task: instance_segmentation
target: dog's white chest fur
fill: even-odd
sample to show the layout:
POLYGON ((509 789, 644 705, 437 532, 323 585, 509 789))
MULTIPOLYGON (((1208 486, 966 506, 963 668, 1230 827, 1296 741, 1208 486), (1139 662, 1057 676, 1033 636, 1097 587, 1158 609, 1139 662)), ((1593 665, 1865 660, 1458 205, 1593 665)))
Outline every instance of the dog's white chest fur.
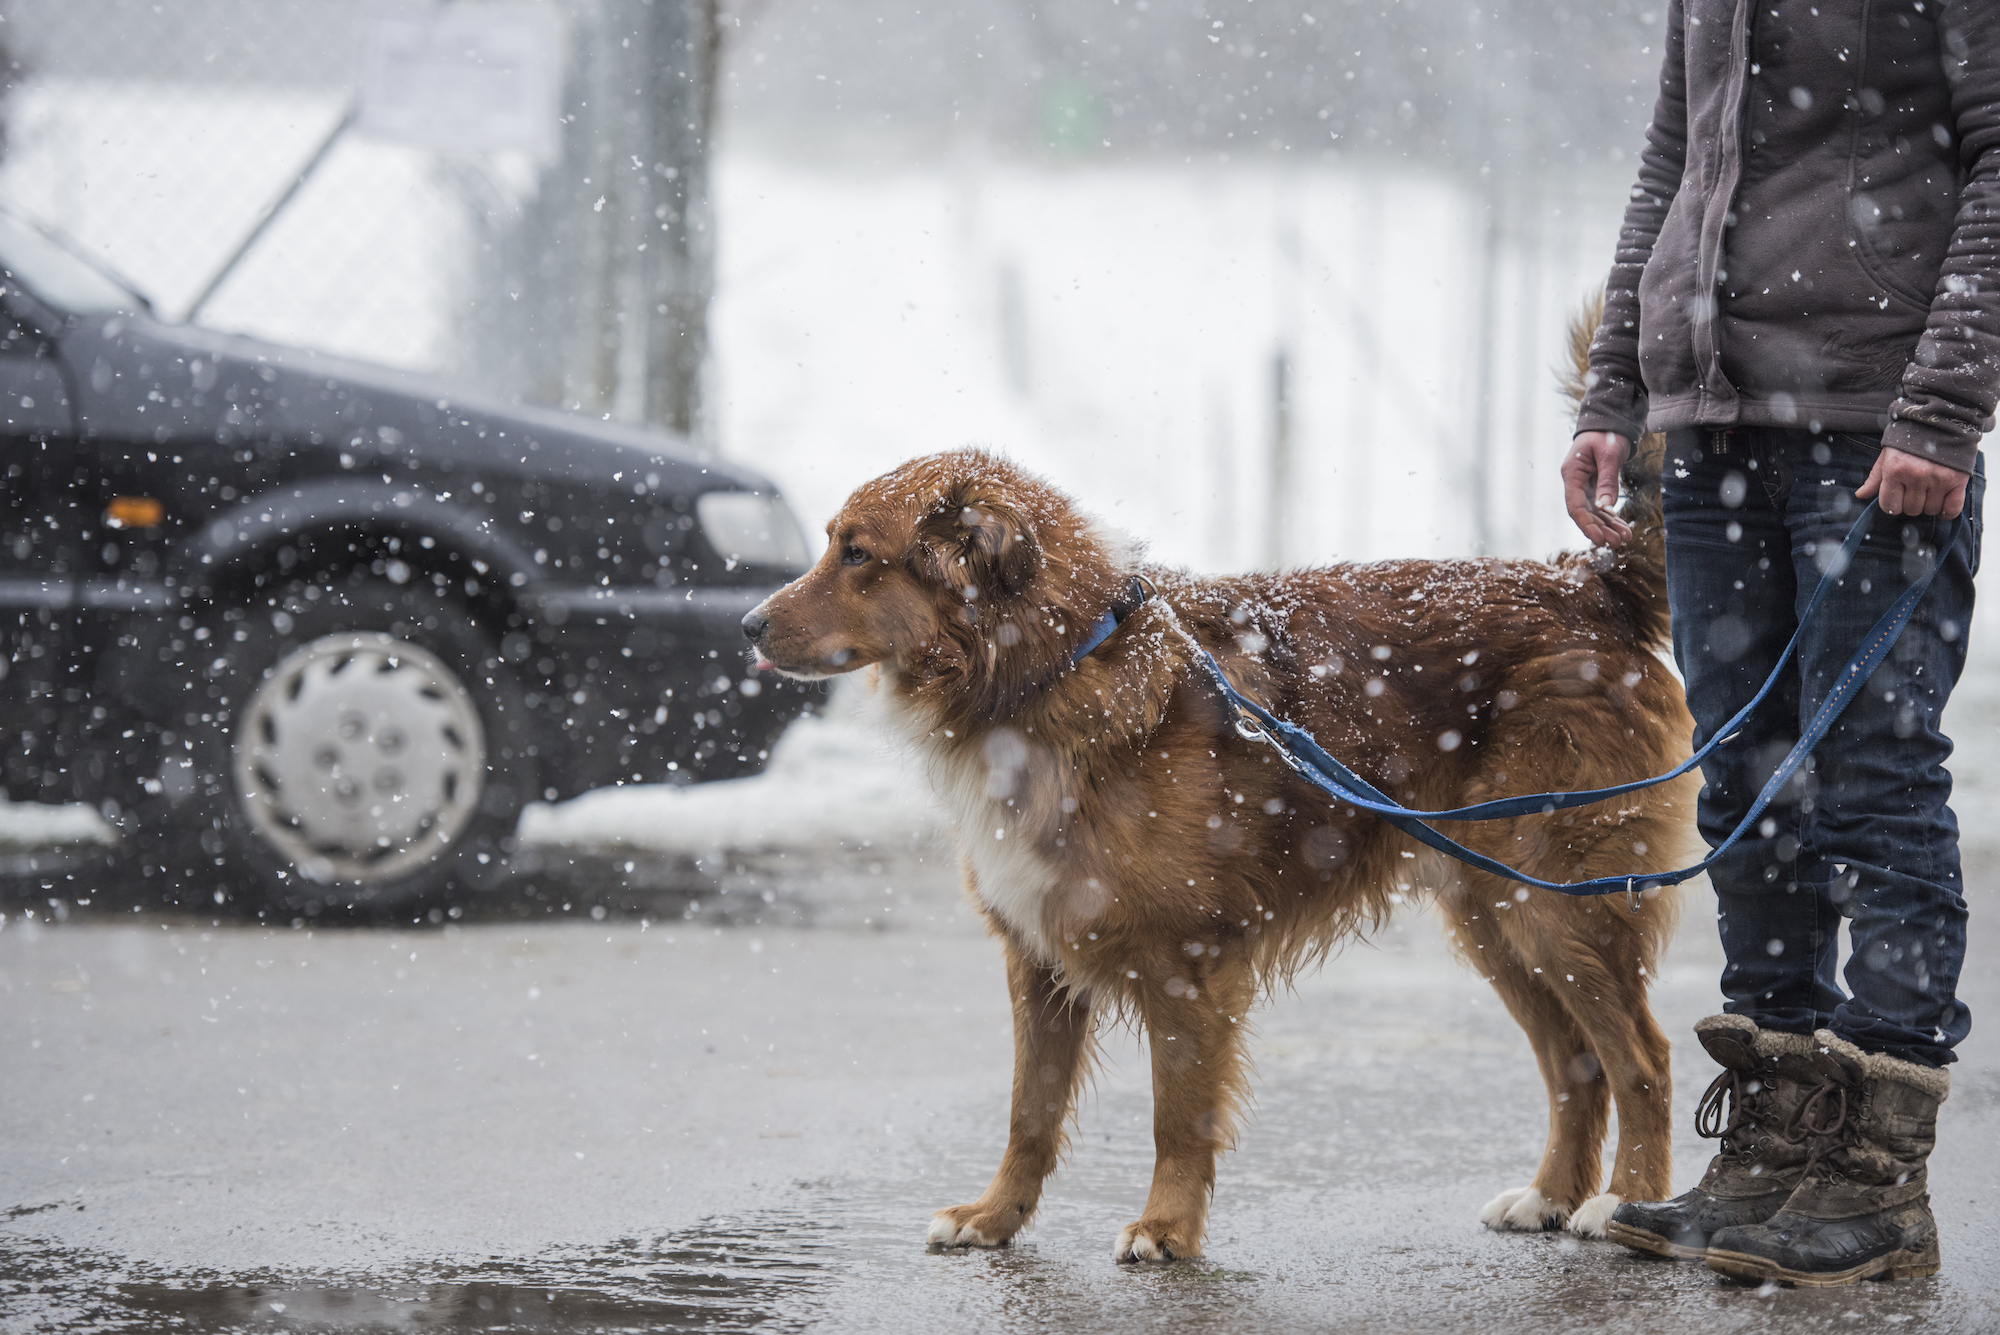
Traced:
POLYGON ((1041 960, 1052 961, 1055 955, 1044 938, 1043 913, 1047 897, 1057 884, 1058 870, 1035 852, 1008 799, 1020 788, 1024 769, 1035 761, 1031 748, 1013 731, 1001 728, 979 747, 953 746, 905 709, 898 707, 889 690, 878 695, 897 730, 910 740, 922 758, 935 792, 956 824, 979 897, 1041 960))
POLYGON ((1043 913, 1046 899, 1057 880, 1057 870, 1033 851, 1005 800, 991 796, 992 782, 988 766, 977 758, 933 761, 930 770, 941 799, 954 816, 981 900, 1045 960, 1052 956, 1043 938, 1043 913))

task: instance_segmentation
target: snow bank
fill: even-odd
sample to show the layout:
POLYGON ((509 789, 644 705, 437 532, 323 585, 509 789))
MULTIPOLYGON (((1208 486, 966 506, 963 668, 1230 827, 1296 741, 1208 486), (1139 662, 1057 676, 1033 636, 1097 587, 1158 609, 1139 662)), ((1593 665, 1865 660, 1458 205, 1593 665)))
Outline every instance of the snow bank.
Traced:
POLYGON ((83 804, 56 805, 0 801, 0 850, 15 848, 41 848, 110 842, 113 837, 109 828, 94 808, 83 804))
POLYGON ((523 815, 520 831, 524 843, 709 855, 737 855, 820 848, 910 849, 935 841, 943 821, 912 759, 889 748, 879 730, 866 722, 842 690, 827 713, 798 719, 780 740, 765 771, 755 776, 684 787, 633 785, 599 790, 560 805, 534 804, 523 815))

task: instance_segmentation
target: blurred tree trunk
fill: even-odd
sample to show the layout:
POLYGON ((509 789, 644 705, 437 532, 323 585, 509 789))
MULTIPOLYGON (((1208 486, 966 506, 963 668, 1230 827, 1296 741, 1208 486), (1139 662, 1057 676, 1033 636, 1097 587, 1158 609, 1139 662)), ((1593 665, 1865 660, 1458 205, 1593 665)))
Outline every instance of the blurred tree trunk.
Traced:
POLYGON ((650 224, 650 239, 639 253, 646 350, 643 401, 643 419, 692 435, 700 425, 702 372, 708 348, 706 314, 712 287, 712 255, 707 192, 708 153, 715 111, 720 31, 716 0, 654 0, 646 8, 650 98, 646 103, 646 207, 639 212, 643 231, 650 224))
POLYGON ((719 51, 718 0, 568 0, 570 30, 561 151, 511 217, 488 219, 488 249, 473 287, 467 371, 532 401, 647 422, 700 439, 712 258, 707 181, 719 51))

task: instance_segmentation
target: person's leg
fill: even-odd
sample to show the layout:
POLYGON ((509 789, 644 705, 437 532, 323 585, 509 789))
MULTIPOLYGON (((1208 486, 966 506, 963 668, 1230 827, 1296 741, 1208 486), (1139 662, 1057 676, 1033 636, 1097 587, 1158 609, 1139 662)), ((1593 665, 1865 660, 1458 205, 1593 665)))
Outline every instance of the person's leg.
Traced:
MULTIPOLYGON (((1954 994, 1965 942, 1956 823, 1949 808, 1948 742, 1937 729, 1939 714, 1963 664, 1978 554, 1983 477, 1975 476, 1966 498, 1967 523, 1889 658, 1859 691, 1819 751, 1818 783, 1807 833, 1815 857, 1839 871, 1832 891, 1852 920, 1853 954, 1846 973, 1853 995, 1813 1037, 1813 1064, 1823 1079, 1786 1129, 1786 1139, 1811 1148, 1805 1171, 1781 1210, 1762 1222, 1722 1228, 1709 1235, 1707 1263, 1740 1278, 1820 1285, 1936 1273, 1940 1266, 1938 1234, 1929 1206, 1927 1168, 1940 1106, 1949 1094, 1951 1049, 1969 1029, 1969 1014, 1954 994)), ((1865 543, 1801 638, 1802 707, 1816 708, 1884 608, 1928 566, 1949 528, 1942 520, 1877 515, 1865 543)), ((1851 495, 1873 465, 1879 442, 1840 436, 1803 444, 1788 512, 1801 588, 1820 569, 1837 565, 1840 537, 1861 509, 1851 495)))
MULTIPOLYGON (((1948 1065, 1971 1020, 1955 992, 1965 947, 1966 912, 1947 760, 1953 747, 1939 730, 1940 715, 1963 666, 1972 610, 1984 477, 1977 476, 1969 489, 1961 536, 1889 655, 1853 699, 1816 754, 1817 783, 1805 836, 1811 856, 1831 872, 1830 894, 1851 921, 1852 956, 1844 974, 1852 997, 1839 1003, 1825 1026, 1860 1049, 1928 1066, 1948 1065)), ((1947 525, 1943 520, 1878 515, 1858 556, 1801 641, 1802 711, 1816 708, 1877 618, 1932 560, 1947 525)), ((1874 463, 1878 441, 1838 434, 1811 444, 1788 514, 1801 596, 1863 507, 1851 497, 1874 463)))
MULTIPOLYGON (((1790 479, 1783 463, 1785 434, 1739 429, 1720 453, 1710 432, 1670 432, 1663 476, 1668 585, 1675 653, 1696 725, 1695 744, 1700 747, 1755 696, 1796 629, 1797 584, 1784 510, 1790 479)), ((1802 848, 1801 822, 1809 784, 1795 784, 1710 870, 1726 964, 1721 983, 1727 1013, 1748 1017, 1762 1029, 1804 1035, 1830 1020, 1842 998, 1835 981, 1838 915, 1824 892, 1828 872, 1802 848)), ((1798 734, 1798 675, 1790 671, 1736 737, 1705 761, 1697 825, 1710 848, 1734 829, 1798 734)))
MULTIPOLYGON (((1810 1033, 1829 1018, 1841 999, 1833 978, 1837 917, 1824 892, 1825 871, 1801 852, 1800 826, 1807 786, 1796 785, 1710 869, 1726 963, 1722 984, 1728 1013, 1701 1020, 1695 1034, 1722 1070, 1703 1098, 1697 1131, 1721 1142, 1699 1185, 1670 1201, 1622 1203, 1612 1215, 1606 1236, 1637 1250, 1683 1259, 1706 1257, 1712 1237, 1732 1227, 1763 1222, 1783 1207, 1804 1172, 1805 1152, 1785 1139, 1787 1125, 1814 1083, 1810 1033)), ((1663 468, 1668 583, 1674 641, 1699 746, 1729 723, 1770 676, 1795 628, 1796 587, 1783 511, 1791 479, 1782 462, 1782 443, 1761 432, 1736 432, 1722 452, 1708 432, 1670 433, 1663 468)), ((1734 829, 1798 734, 1798 677, 1790 670, 1735 738, 1706 761, 1697 818, 1704 839, 1714 848, 1734 829)))

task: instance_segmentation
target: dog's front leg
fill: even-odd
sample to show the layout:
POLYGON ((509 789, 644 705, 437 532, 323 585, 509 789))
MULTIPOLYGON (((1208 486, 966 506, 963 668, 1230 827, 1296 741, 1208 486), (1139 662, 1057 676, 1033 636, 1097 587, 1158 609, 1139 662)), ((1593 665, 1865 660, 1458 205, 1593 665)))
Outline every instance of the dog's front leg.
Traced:
POLYGON ((935 1246, 1004 1246, 1035 1212, 1045 1179, 1054 1171, 1066 1141, 1065 1127, 1086 1063, 1092 1031, 1089 994, 1060 983, 1053 970, 1034 961, 1009 940, 1006 955, 1014 1025, 1015 1063, 1008 1144, 999 1170, 978 1202, 942 1209, 932 1219, 927 1239, 935 1246))
POLYGON ((1222 999, 1175 978, 1181 988, 1171 997, 1148 987, 1140 999, 1150 1047, 1154 1082, 1156 1166, 1143 1217, 1121 1230, 1113 1253, 1118 1261, 1189 1259, 1201 1255, 1217 1157, 1229 1140, 1242 1077, 1237 1011, 1222 999))

